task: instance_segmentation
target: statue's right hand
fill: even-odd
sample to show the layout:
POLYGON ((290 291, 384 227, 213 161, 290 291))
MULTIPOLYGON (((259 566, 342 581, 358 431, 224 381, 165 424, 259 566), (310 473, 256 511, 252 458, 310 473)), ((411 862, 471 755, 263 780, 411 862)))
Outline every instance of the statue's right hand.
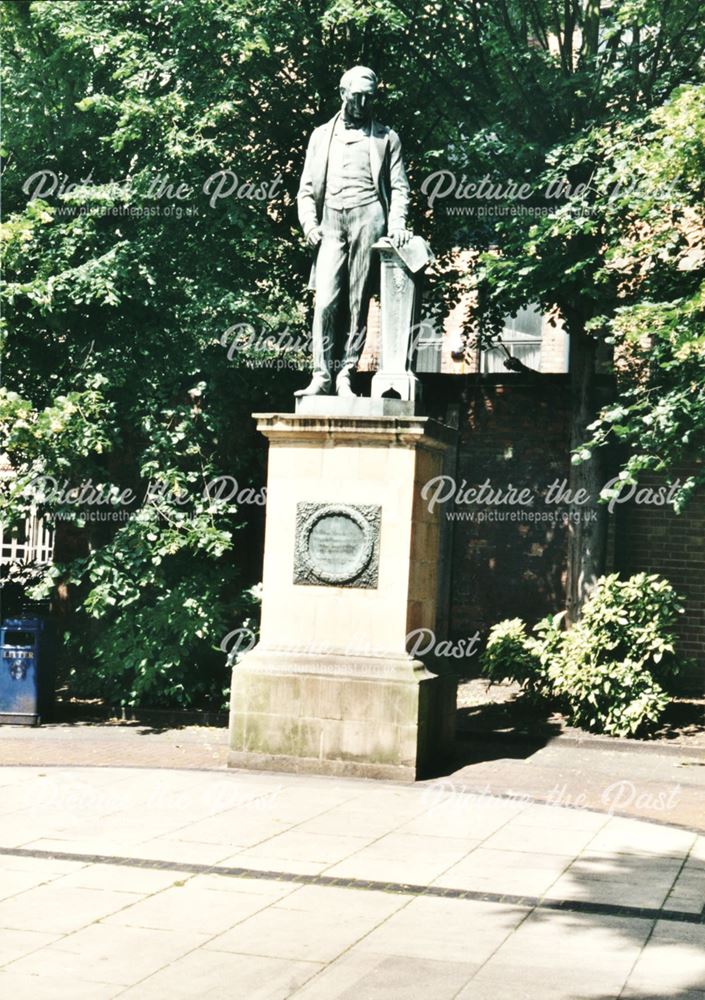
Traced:
POLYGON ((308 245, 315 248, 321 243, 322 237, 322 232, 321 227, 317 226, 311 229, 307 235, 307 239, 308 245))

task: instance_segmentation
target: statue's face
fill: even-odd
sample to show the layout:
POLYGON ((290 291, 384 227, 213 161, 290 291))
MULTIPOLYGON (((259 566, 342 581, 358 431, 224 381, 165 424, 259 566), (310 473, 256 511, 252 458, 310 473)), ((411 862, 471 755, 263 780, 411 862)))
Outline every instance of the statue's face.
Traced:
POLYGON ((354 81, 350 86, 340 88, 344 114, 350 120, 356 122, 364 122, 370 119, 371 115, 375 92, 374 87, 369 80, 354 81))

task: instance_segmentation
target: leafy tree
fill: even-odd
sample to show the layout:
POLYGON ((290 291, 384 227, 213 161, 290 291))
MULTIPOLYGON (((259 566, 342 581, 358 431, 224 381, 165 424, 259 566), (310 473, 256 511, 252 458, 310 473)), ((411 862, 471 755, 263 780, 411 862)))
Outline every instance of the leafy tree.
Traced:
MULTIPOLYGON (((623 341, 629 320, 621 310, 633 304, 632 324, 653 292, 652 279, 642 281, 619 264, 625 251, 647 271, 658 257, 661 288, 669 287, 664 272, 670 273, 671 321, 679 326, 680 353, 689 355, 689 375, 674 377, 675 351, 661 340, 661 362, 652 359, 651 371, 669 372, 673 389, 668 419, 656 421, 648 455, 660 454, 664 463, 632 457, 627 476, 647 467, 662 467, 671 460, 681 423, 689 428, 689 443, 702 432, 702 407, 693 402, 686 417, 676 417, 686 387, 702 378, 702 345, 697 332, 699 317, 694 295, 702 276, 701 266, 682 273, 668 259, 686 239, 681 221, 690 213, 692 231, 702 227, 698 102, 702 89, 691 89, 689 98, 675 98, 672 111, 666 103, 683 83, 702 81, 705 32, 698 2, 618 2, 605 7, 591 0, 572 0, 564 5, 502 0, 494 5, 471 5, 475 35, 473 58, 475 94, 489 118, 495 108, 495 125, 468 138, 488 150, 489 175, 501 181, 509 177, 529 182, 534 194, 515 215, 499 219, 487 236, 495 251, 483 256, 480 287, 486 310, 481 340, 495 342, 505 314, 531 302, 559 312, 569 333, 572 395, 571 447, 574 455, 570 488, 598 498, 606 481, 601 450, 589 447, 590 425, 600 407, 595 378, 599 345, 606 339, 623 341), (667 130, 668 117, 689 123, 683 143, 670 143, 657 154, 659 128, 667 130), (672 181, 683 172, 686 184, 675 196, 662 195, 663 180, 672 181), (641 183, 634 191, 630 184, 636 173, 641 183)), ((570 527, 567 608, 573 620, 603 569, 607 511, 602 506, 595 521, 581 518, 578 504, 570 527)), ((641 441, 644 426, 631 421, 632 434, 621 430, 621 415, 613 423, 624 440, 641 441)), ((655 405, 665 384, 652 374, 651 397, 655 405)), ((483 236, 477 228, 470 238, 483 236)))
POLYGON ((689 465, 693 472, 673 484, 674 508, 681 511, 694 490, 705 482, 705 197, 705 86, 680 87, 666 104, 652 112, 645 122, 625 129, 611 140, 620 152, 622 174, 630 178, 629 187, 653 191, 653 197, 629 198, 629 188, 614 207, 628 236, 610 248, 610 268, 619 272, 622 303, 611 316, 596 317, 591 328, 615 345, 620 395, 615 404, 602 408, 585 451, 618 441, 626 454, 618 485, 602 492, 605 500, 619 495, 624 487, 634 487, 643 471, 672 475, 682 465, 689 465))
POLYGON ((83 522, 84 508, 58 500, 50 490, 40 508, 60 516, 59 555, 66 554, 36 593, 55 583, 69 587, 80 613, 70 624, 74 642, 70 667, 78 666, 110 696, 185 704, 208 697, 219 704, 228 678, 219 642, 250 610, 249 588, 259 573, 251 553, 236 550, 239 528, 262 512, 255 504, 238 505, 206 487, 217 477, 232 476, 257 496, 263 481, 263 463, 248 414, 254 409, 280 406, 292 383, 271 369, 246 369, 258 352, 238 347, 232 327, 251 322, 257 336, 285 318, 302 330, 302 308, 286 288, 295 286, 292 255, 279 252, 284 233, 291 242, 286 202, 233 196, 210 203, 222 170, 236 169, 240 183, 271 186, 293 155, 286 119, 275 137, 255 148, 258 102, 245 80, 260 59, 259 83, 280 60, 231 9, 225 17, 220 4, 67 3, 5 4, 2 11, 9 41, 5 68, 7 164, 3 189, 10 214, 6 228, 6 319, 12 331, 4 356, 5 393, 0 406, 4 443, 20 473, 7 505, 17 515, 29 500, 28 486, 39 474, 72 487, 84 482, 134 492, 134 504, 110 508, 129 520, 83 522), (186 197, 159 195, 163 184, 189 193, 186 197))
MULTIPOLYGON (((539 1, 397 3, 392 0, 315 0, 299 5, 280 0, 142 0, 21 2, 0 5, 5 44, 2 82, 5 96, 5 319, 10 332, 4 347, 0 448, 9 452, 19 476, 4 502, 5 518, 22 516, 36 476, 135 493, 128 521, 82 523, 77 506, 49 494, 39 506, 62 518, 60 564, 39 586, 70 595, 73 668, 127 700, 218 701, 227 678, 219 645, 224 633, 250 616, 262 508, 206 490, 212 480, 229 475, 256 493, 263 481, 263 449, 255 439, 250 412, 288 406, 306 350, 309 302, 301 298, 309 259, 295 219, 294 200, 307 135, 338 108, 337 85, 342 71, 356 62, 371 64, 382 78, 380 117, 401 132, 414 191, 439 167, 496 179, 529 178, 537 191, 551 177, 586 182, 605 157, 615 127, 661 127, 647 116, 686 81, 698 82, 705 32, 697 18, 698 4, 629 0, 601 13, 593 0, 557 5, 539 1)), ((500 316, 529 301, 560 308, 571 334, 575 393, 574 446, 582 450, 595 409, 591 376, 598 333, 616 335, 626 284, 609 265, 609 257, 633 229, 634 218, 622 223, 602 191, 590 189, 581 215, 571 215, 567 196, 547 218, 515 217, 470 225, 415 198, 411 222, 430 239, 440 261, 429 304, 437 316, 456 301, 469 276, 461 274, 457 248, 500 248, 483 260, 484 336, 491 335, 500 316)), ((600 540, 584 537, 573 544, 574 579, 594 577, 600 540)), ((692 300, 694 275, 659 284, 660 303, 692 300)), ((573 476, 596 479, 597 457, 573 476)))

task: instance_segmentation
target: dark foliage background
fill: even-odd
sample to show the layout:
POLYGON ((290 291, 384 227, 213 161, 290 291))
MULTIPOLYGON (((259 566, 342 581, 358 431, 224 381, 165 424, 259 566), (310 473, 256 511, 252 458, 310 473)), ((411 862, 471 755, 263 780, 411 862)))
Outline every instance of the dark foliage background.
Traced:
POLYGON ((229 630, 254 621, 261 535, 264 449, 253 429, 250 412, 290 407, 291 389, 303 383, 310 302, 303 292, 309 260, 296 224, 294 199, 308 133, 336 110, 338 78, 352 63, 370 64, 380 75, 379 117, 401 133, 414 195, 411 221, 439 254, 427 308, 439 319, 473 281, 483 308, 468 320, 468 336, 495 336, 502 316, 529 302, 560 309, 589 369, 598 337, 614 341, 630 359, 619 401, 588 431, 588 407, 577 401, 576 457, 591 461, 602 443, 617 435, 628 447, 627 480, 646 468, 666 468, 687 449, 703 455, 704 385, 702 207, 705 136, 702 65, 705 31, 695 0, 615 2, 606 14, 591 0, 568 2, 441 2, 237 0, 143 0, 14 2, 3 2, 5 317, 0 433, 18 476, 3 492, 5 522, 23 517, 31 500, 60 520, 58 563, 33 587, 35 596, 52 595, 66 625, 64 675, 73 690, 131 704, 221 704, 229 676, 220 643, 229 630), (546 215, 458 216, 445 211, 452 197, 429 208, 423 182, 438 169, 466 178, 530 182, 529 205, 551 209, 546 215), (126 520, 81 520, 87 508, 32 486, 38 476, 136 494, 126 520), (567 177, 572 191, 553 201, 544 196, 547 182, 567 177), (237 479, 237 496, 205 489, 221 475, 237 479), (457 250, 481 251, 472 275, 460 269, 457 250), (639 195, 613 186, 636 177, 645 181, 639 195), (212 201, 219 179, 230 184, 237 174, 236 190, 212 201))

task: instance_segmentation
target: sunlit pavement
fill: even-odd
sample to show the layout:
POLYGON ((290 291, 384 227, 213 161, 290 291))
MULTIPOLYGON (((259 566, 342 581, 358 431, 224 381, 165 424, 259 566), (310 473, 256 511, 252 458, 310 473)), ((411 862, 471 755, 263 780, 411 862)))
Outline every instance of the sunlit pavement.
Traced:
MULTIPOLYGON (((589 740, 583 745, 561 739, 551 739, 546 746, 519 750, 509 744, 501 748, 479 740, 457 740, 457 759, 444 779, 448 790, 474 794, 511 795, 563 806, 574 806, 684 826, 705 832, 705 749, 643 743, 600 746, 589 740)), ((228 728, 188 724, 175 728, 138 723, 64 722, 34 727, 0 726, 0 765, 66 766, 185 768, 227 770, 228 728)))
POLYGON ((335 1000, 376 998, 434 1000, 545 1000, 599 998, 705 1000, 705 838, 686 829, 586 811, 457 791, 443 782, 409 786, 353 780, 239 772, 97 768, 0 768, 0 995, 9 998, 192 998, 335 1000))

